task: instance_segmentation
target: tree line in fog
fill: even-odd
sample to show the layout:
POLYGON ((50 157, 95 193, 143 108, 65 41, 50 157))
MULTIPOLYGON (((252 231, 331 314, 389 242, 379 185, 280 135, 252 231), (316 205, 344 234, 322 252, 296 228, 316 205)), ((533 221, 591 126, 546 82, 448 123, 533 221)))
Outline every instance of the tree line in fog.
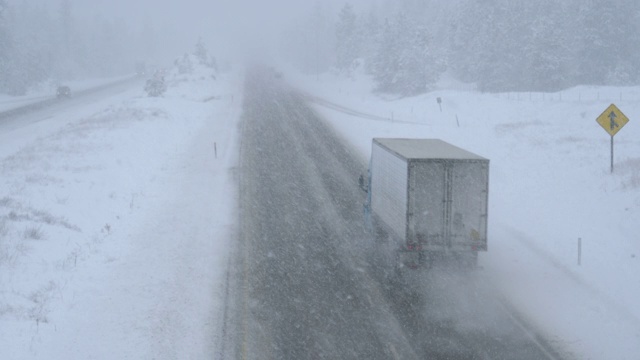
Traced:
POLYGON ((97 16, 93 18, 81 18, 74 14, 70 0, 51 1, 48 5, 34 4, 27 1, 9 3, 4 0, 0 0, 0 92, 15 95, 23 95, 29 87, 49 81, 61 83, 73 79, 91 77, 105 77, 133 73, 135 61, 156 57, 159 50, 157 30, 150 24, 137 27, 135 31, 122 20, 107 19, 97 16))
POLYGON ((640 38, 640 3, 635 0, 547 0, 525 1, 499 0, 458 0, 446 2, 435 0, 401 0, 374 3, 358 7, 347 3, 336 11, 317 1, 315 8, 288 31, 282 48, 295 65, 310 73, 331 70, 348 78, 360 70, 372 76, 379 91, 404 95, 410 95, 429 91, 443 74, 474 84, 483 91, 554 91, 579 85, 637 85, 640 81, 640 38))

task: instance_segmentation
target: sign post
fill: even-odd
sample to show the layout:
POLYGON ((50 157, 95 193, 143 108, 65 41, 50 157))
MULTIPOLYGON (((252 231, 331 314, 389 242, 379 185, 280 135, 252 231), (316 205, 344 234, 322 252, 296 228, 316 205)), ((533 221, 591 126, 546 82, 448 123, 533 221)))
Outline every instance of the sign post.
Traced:
POLYGON ((614 143, 613 138, 616 133, 623 127, 628 123, 629 119, 612 103, 596 120, 611 137, 611 174, 614 170, 614 143))

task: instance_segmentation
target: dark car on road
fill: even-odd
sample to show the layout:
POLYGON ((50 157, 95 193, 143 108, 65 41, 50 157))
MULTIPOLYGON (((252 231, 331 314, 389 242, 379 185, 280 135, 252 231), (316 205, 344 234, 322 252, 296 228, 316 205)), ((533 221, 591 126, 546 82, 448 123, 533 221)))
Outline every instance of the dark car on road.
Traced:
POLYGON ((57 98, 70 98, 71 96, 71 91, 69 86, 59 86, 57 89, 56 94, 57 98))

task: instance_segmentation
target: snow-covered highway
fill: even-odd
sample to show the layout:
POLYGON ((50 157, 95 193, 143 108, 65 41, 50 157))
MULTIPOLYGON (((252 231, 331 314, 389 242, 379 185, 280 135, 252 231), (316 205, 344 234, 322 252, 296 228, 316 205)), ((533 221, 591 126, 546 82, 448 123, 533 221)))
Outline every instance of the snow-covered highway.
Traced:
POLYGON ((225 358, 254 359, 325 359, 348 358, 387 359, 562 359, 547 341, 493 294, 480 275, 474 273, 442 271, 420 272, 401 280, 392 278, 376 254, 376 241, 364 227, 362 213, 363 195, 357 185, 357 176, 365 171, 365 165, 346 143, 306 104, 303 97, 267 71, 253 71, 246 78, 240 170, 240 241, 230 268, 231 278, 228 304, 234 304, 226 326, 232 346, 225 358))

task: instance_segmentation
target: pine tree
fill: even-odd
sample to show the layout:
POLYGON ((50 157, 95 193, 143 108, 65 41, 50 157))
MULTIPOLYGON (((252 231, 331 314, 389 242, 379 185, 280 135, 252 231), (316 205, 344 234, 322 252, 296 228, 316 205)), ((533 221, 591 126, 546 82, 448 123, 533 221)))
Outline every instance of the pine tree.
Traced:
POLYGON ((9 34, 5 19, 5 12, 7 8, 4 0, 0 0, 0 91, 3 91, 6 87, 6 80, 8 69, 8 64, 10 52, 10 45, 9 34))
POLYGON ((4 36, 2 42, 3 51, 2 78, 2 90, 12 95, 22 95, 26 93, 29 87, 48 78, 51 72, 51 65, 55 60, 55 56, 52 56, 50 41, 51 25, 47 12, 24 2, 12 9, 9 17, 2 25, 4 36))
POLYGON ((546 91, 558 90, 568 86, 571 78, 570 63, 570 50, 568 46, 567 29, 562 17, 563 11, 553 11, 559 5, 551 0, 541 0, 532 4, 532 10, 529 15, 531 20, 526 25, 529 31, 523 47, 521 53, 524 58, 521 74, 522 81, 518 84, 523 90, 546 91))
POLYGON ((71 51, 71 42, 73 23, 72 12, 72 8, 70 0, 61 0, 59 6, 59 17, 61 29, 63 48, 65 55, 69 55, 71 51))
POLYGON ((437 65, 429 46, 429 37, 424 27, 417 26, 400 12, 392 22, 387 21, 383 29, 379 48, 372 67, 374 79, 380 91, 404 95, 414 95, 427 91, 429 86, 435 82, 441 70, 437 65))
POLYGON ((491 11, 491 6, 486 3, 481 3, 471 0, 461 6, 457 19, 453 20, 451 27, 449 58, 449 66, 453 74, 463 81, 470 82, 479 82, 479 74, 483 72, 484 65, 490 56, 489 42, 490 30, 493 25, 495 20, 491 11))
POLYGON ((579 76, 583 79, 586 84, 600 85, 605 84, 609 69, 616 65, 616 56, 619 46, 619 41, 620 37, 618 24, 618 15, 615 7, 615 3, 607 1, 597 0, 590 0, 583 3, 579 11, 579 19, 582 30, 581 45, 582 49, 580 53, 581 59, 579 66, 579 76))
POLYGON ((615 53, 615 65, 609 67, 606 77, 607 84, 616 85, 628 85, 637 84, 639 78, 640 70, 637 65, 640 60, 640 53, 637 46, 640 41, 640 7, 636 0, 622 0, 616 2, 614 10, 615 14, 615 32, 612 36, 616 37, 615 47, 610 49, 615 53))
POLYGON ((377 85, 377 89, 384 92, 384 91, 393 92, 393 88, 395 75, 399 70, 395 54, 399 51, 396 40, 397 39, 394 26, 386 18, 381 34, 377 51, 372 63, 372 75, 377 85))
POLYGON ((176 65, 179 74, 191 74, 193 71, 193 65, 190 58, 189 54, 185 53, 181 59, 176 59, 174 63, 176 65))
POLYGON ((208 54, 207 50, 201 37, 200 37, 197 42, 195 48, 194 54, 199 61, 200 65, 208 65, 209 61, 208 54))
POLYGON ((352 76, 352 72, 358 67, 357 60, 360 55, 360 40, 358 37, 359 33, 357 27, 357 17, 351 5, 347 3, 342 9, 339 15, 338 21, 336 25, 336 55, 335 66, 338 71, 348 76, 352 76))
POLYGON ((360 38, 362 42, 362 49, 361 47, 362 56, 365 62, 365 71, 371 75, 373 72, 373 65, 378 45, 380 41, 381 31, 381 26, 375 11, 375 8, 372 8, 367 17, 359 28, 361 32, 360 38))
POLYGON ((396 80, 400 86, 399 92, 404 95, 414 95, 427 91, 429 86, 435 83, 440 69, 436 65, 436 63, 429 46, 430 40, 425 28, 421 26, 409 28, 405 45, 401 50, 399 62, 400 62, 400 70, 396 77, 396 80))

